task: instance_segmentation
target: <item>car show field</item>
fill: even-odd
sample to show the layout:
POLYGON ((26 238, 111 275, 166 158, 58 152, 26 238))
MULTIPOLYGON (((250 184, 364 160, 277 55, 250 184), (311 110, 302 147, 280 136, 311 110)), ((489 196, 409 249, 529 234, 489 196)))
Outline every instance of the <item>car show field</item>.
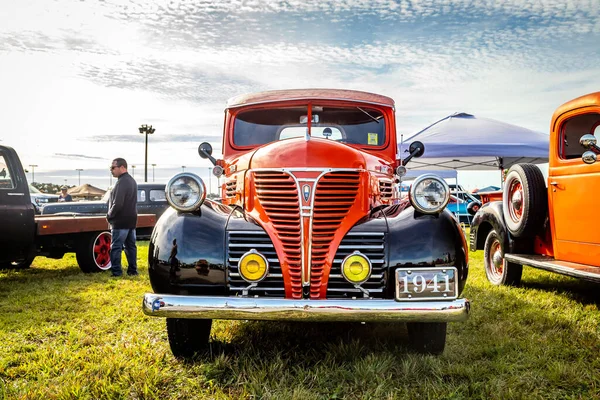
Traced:
POLYGON ((93 399, 137 398, 154 399, 227 398, 305 399, 330 398, 479 398, 500 399, 523 398, 596 398, 600 385, 600 336, 597 286, 587 282, 534 269, 525 269, 520 287, 493 286, 486 280, 481 251, 471 253, 469 281, 464 292, 475 305, 467 322, 449 323, 446 352, 438 357, 416 354, 408 349, 408 338, 404 325, 350 324, 226 321, 214 321, 208 352, 189 362, 180 361, 171 355, 163 320, 146 316, 140 312, 140 299, 150 286, 147 270, 147 243, 139 242, 140 277, 113 281, 108 273, 82 274, 72 253, 57 261, 38 256, 29 270, 0 270, 0 398, 18 399, 88 398, 93 399))

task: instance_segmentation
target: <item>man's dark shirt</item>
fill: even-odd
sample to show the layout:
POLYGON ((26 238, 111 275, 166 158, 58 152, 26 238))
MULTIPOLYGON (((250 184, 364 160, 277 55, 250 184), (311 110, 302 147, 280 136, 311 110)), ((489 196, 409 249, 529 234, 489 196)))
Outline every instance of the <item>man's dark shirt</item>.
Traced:
POLYGON ((113 229, 131 229, 136 228, 137 218, 137 182, 126 172, 120 176, 110 194, 108 206, 108 210, 107 219, 113 229))

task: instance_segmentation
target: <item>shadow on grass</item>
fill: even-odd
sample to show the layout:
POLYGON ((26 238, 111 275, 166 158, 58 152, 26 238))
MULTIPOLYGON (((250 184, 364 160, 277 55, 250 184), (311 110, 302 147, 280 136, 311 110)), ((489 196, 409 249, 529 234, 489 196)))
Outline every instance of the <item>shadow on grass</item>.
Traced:
POLYGON ((600 305, 600 284, 590 282, 583 280, 563 276, 556 274, 548 276, 532 278, 522 281, 520 287, 526 289, 535 289, 555 293, 566 297, 584 305, 600 305))
POLYGON ((337 322, 333 323, 323 322, 296 322, 246 321, 233 324, 229 342, 215 340, 211 341, 210 357, 222 355, 242 355, 250 357, 269 357, 279 354, 284 353, 295 361, 303 364, 321 362, 323 353, 333 357, 332 361, 346 362, 364 358, 367 353, 408 353, 408 339, 405 323, 359 323, 337 322))

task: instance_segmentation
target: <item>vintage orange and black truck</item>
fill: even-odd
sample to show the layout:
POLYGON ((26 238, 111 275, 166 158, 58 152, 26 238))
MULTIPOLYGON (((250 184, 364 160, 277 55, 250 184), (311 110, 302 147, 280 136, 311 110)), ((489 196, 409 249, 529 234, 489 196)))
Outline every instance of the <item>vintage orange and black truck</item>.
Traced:
POLYGON ((552 118, 550 128, 549 167, 547 184, 542 173, 537 166, 530 164, 516 164, 507 172, 501 201, 492 201, 482 206, 475 216, 471 227, 470 240, 471 251, 484 249, 484 262, 486 274, 490 282, 496 285, 516 285, 520 283, 523 265, 534 267, 595 282, 600 282, 600 234, 593 226, 593 217, 600 186, 600 164, 596 164, 600 149, 597 145, 597 138, 600 134, 600 92, 586 95, 565 103, 556 110, 552 118))
POLYGON ((228 101, 224 116, 223 159, 215 160, 209 143, 200 144, 198 154, 214 163, 213 173, 223 179, 221 203, 206 199, 205 185, 198 176, 185 172, 174 176, 166 186, 167 198, 172 207, 157 221, 149 247, 149 276, 154 293, 147 293, 142 303, 145 314, 165 318, 170 346, 175 356, 188 357, 208 347, 212 319, 324 321, 407 322, 410 343, 418 352, 441 353, 445 347, 447 322, 467 319, 470 301, 460 297, 468 275, 467 240, 455 218, 445 209, 451 192, 443 179, 429 174, 415 180, 406 199, 397 199, 393 190, 411 158, 422 155, 425 147, 419 142, 412 143, 406 153, 398 154, 394 101, 386 96, 356 91, 324 89, 307 89, 265 92, 239 96, 228 101))

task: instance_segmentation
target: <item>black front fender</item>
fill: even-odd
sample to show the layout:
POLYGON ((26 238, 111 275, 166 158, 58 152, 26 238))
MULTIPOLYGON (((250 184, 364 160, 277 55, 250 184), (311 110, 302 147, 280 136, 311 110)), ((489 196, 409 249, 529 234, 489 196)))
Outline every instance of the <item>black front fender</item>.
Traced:
POLYGON ((418 213, 413 207, 408 207, 396 215, 387 216, 389 235, 389 261, 390 273, 396 268, 419 268, 453 266, 457 268, 459 283, 459 294, 463 290, 468 274, 468 259, 466 238, 460 226, 451 213, 445 210, 438 215, 426 215, 418 213))
POLYGON ((226 293, 225 233, 227 222, 234 209, 207 199, 199 210, 193 213, 180 213, 170 207, 160 218, 153 231, 149 247, 149 268, 150 282, 155 293, 187 294, 197 293, 208 294, 222 294, 226 293))

